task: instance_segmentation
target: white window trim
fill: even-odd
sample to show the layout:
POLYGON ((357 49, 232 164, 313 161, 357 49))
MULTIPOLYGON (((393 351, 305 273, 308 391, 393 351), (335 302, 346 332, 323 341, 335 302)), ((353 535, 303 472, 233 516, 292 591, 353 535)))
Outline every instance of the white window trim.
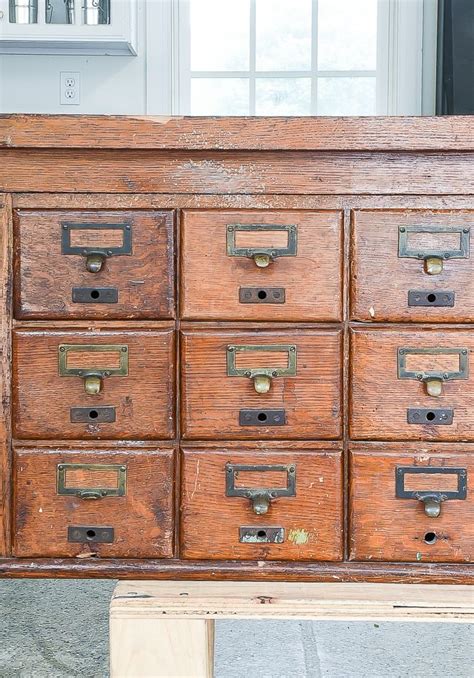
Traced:
MULTIPOLYGON (((417 115, 434 113, 435 50, 433 45, 436 28, 436 0, 379 0, 377 63, 377 109, 380 114, 393 115, 417 115), (424 36, 426 45, 431 46, 423 48, 424 36)), ((189 41, 179 39, 189 17, 186 0, 146 0, 147 54, 147 114, 178 115, 189 110, 189 88, 183 85, 189 76, 189 41)), ((316 50, 313 50, 312 75, 300 73, 308 77, 315 77, 316 50)), ((295 72, 272 74, 271 77, 291 77, 295 72)), ((254 75, 254 59, 251 52, 250 74, 254 75)), ((342 75, 357 75, 357 72, 346 71, 342 75)), ((364 71, 361 75, 366 76, 372 72, 364 71)), ((235 77, 244 75, 236 71, 235 77)), ((255 46, 255 39, 251 40, 251 45, 255 46)), ((313 98, 317 88, 313 87, 313 98)), ((253 92, 251 87, 251 105, 253 92)))

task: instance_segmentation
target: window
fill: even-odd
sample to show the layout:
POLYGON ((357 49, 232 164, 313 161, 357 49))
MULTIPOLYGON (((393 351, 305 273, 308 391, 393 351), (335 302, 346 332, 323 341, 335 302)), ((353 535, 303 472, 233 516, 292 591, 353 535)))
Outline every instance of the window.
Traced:
POLYGON ((384 112, 384 84, 380 77, 380 68, 387 60, 383 52, 388 42, 380 37, 386 35, 387 1, 366 0, 179 0, 179 113, 195 115, 371 115, 384 112))

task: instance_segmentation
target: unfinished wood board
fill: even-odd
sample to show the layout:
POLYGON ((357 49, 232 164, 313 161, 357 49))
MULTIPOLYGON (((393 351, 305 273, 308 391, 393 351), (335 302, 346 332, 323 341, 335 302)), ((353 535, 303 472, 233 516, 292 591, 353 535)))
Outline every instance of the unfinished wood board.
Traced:
POLYGON ((134 618, 136 622, 156 617, 191 619, 210 618, 243 618, 262 619, 267 618, 333 620, 366 620, 470 622, 474 622, 474 590, 471 586, 454 585, 358 584, 281 583, 225 582, 174 582, 127 581, 119 583, 114 592, 110 608, 111 620, 134 618))

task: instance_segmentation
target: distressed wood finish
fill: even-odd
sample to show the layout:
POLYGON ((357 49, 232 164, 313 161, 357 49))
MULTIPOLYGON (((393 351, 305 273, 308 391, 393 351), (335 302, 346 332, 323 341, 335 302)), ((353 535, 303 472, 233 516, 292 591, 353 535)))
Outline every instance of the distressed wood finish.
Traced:
MULTIPOLYGON (((375 449, 353 451, 351 456, 350 515, 351 530, 350 535, 351 558, 358 560, 369 560, 431 562, 472 562, 474 546, 474 496, 472 492, 472 484, 474 476, 474 457, 472 448, 459 444, 447 451, 438 449, 432 445, 429 449, 408 454, 399 450, 394 450, 388 445, 380 445, 375 449), (467 499, 450 499, 442 502, 440 515, 434 519, 425 515, 423 502, 416 499, 397 498, 395 488, 395 476, 397 467, 443 467, 457 467, 467 469, 467 499)), ((410 486, 405 478, 405 487, 429 491, 452 489, 449 476, 430 475, 419 481, 413 475, 410 486)))
MULTIPOLYGON (((251 448, 227 450, 224 443, 219 449, 183 449, 183 480, 181 502, 181 555, 185 558, 196 559, 205 558, 238 560, 313 560, 324 561, 341 560, 343 555, 342 530, 342 479, 341 452, 292 449, 259 453, 251 448), (253 512, 250 500, 244 497, 226 497, 226 476, 228 463, 250 465, 281 465, 295 467, 295 496, 272 499, 267 515, 257 515, 253 512), (243 526, 256 528, 263 533, 267 527, 277 526, 284 529, 284 543, 239 543, 239 529, 243 526)), ((271 471, 241 471, 235 481, 236 487, 263 488, 286 487, 286 473, 271 471)))
MULTIPOLYGON (((110 331, 104 325, 97 332, 49 330, 40 331, 18 330, 14 332, 13 396, 15 413, 14 433, 17 438, 43 439, 66 438, 164 439, 174 437, 174 334, 173 330, 110 331), (60 376, 58 370, 59 348, 60 344, 128 345, 128 376, 112 376, 104 378, 101 393, 94 395, 86 394, 81 376, 60 376), (71 423, 70 407, 96 408, 101 406, 114 406, 116 410, 116 421, 112 423, 71 423)), ((96 362, 104 359, 89 353, 84 366, 90 368, 102 366, 96 362)))
POLYGON ((0 329, 1 370, 0 375, 0 519, 0 556, 9 555, 11 539, 10 504, 11 487, 11 356, 12 279, 11 274, 12 253, 11 204, 11 196, 0 194, 0 329))
POLYGON ((474 193, 474 177, 471 171, 474 156, 472 152, 444 154, 415 152, 408 154, 377 152, 285 152, 203 151, 89 150, 79 153, 69 150, 0 149, 3 161, 0 165, 0 191, 15 192, 44 191, 46 179, 48 192, 172 193, 227 194, 267 193, 304 195, 309 194, 336 195, 342 193, 429 195, 457 194, 462 195, 474 193))
MULTIPOLYGON (((473 358, 472 258, 446 260, 440 276, 423 274, 421 260, 399 258, 396 227, 435 223, 474 228, 474 118, 160 118, 83 116, 72 128, 70 116, 0 116, 1 346, 3 373, 0 426, 0 577, 102 577, 148 579, 430 583, 435 584, 472 584, 474 552, 471 526, 464 517, 473 500, 446 500, 433 529, 444 533, 412 554, 428 521, 416 500, 393 500, 383 471, 400 458, 420 464, 462 462, 470 465, 474 447, 472 378, 444 383, 442 397, 427 397, 420 381, 397 379, 397 344, 434 345, 465 342, 473 358), (82 257, 60 255, 57 234, 61 219, 113 220, 127 216, 135 235, 132 255, 107 257, 103 272, 92 279, 118 288, 120 304, 81 307, 71 302, 72 286, 92 287, 82 257), (298 457, 300 496, 275 499, 267 515, 253 515, 247 499, 226 498, 221 468, 227 459, 272 460, 298 457), (128 343, 132 349, 129 376, 106 378, 101 396, 86 396, 80 377, 58 377, 58 343, 88 343, 128 343), (132 469, 126 497, 94 501, 56 495, 54 468, 60 459, 123 460, 132 469), (221 230, 230 218, 236 223, 300 223, 297 258, 280 257, 266 269, 258 270, 250 260, 228 257, 221 230), (257 395, 249 377, 227 377, 225 350, 228 344, 277 342, 298 344, 297 376, 275 377, 270 393, 257 395), (312 539, 305 544, 233 544, 235 526, 241 520, 278 519, 292 530, 303 515, 308 534, 322 529, 314 515, 321 511, 325 524, 322 550, 312 539), (116 521, 116 543, 101 545, 96 554, 63 538, 74 518, 116 521), (407 308, 407 290, 428 287, 436 291, 450 285, 457 296, 453 308, 407 308), (238 288, 263 286, 286 288, 286 304, 250 306, 238 303, 238 288), (407 425, 407 407, 454 408, 453 425, 407 425), (286 426, 239 426, 240 409, 286 409, 286 426), (115 405, 116 423, 70 423, 71 406, 115 405), (15 448, 15 476, 11 471, 11 445, 15 448), (320 478, 331 487, 321 495, 320 478), (185 451, 174 461, 180 443, 185 451), (351 471, 349 446, 355 461, 351 471)), ((276 474, 264 472, 257 480, 244 474, 245 483, 268 483, 276 474)), ((255 367, 268 367, 269 353, 258 356, 255 367)), ((90 485, 94 476, 85 472, 75 477, 90 485)))
MULTIPOLYGON (((474 210, 432 211, 404 210, 400 211, 355 211, 353 217, 353 240, 352 263, 353 270, 352 303, 351 319, 364 321, 419 322, 457 322, 474 323, 474 210), (470 252, 468 258, 456 258, 445 260, 441 274, 430 275, 425 272, 423 259, 398 257, 400 229, 419 226, 469 229, 470 252), (408 305, 408 290, 429 291, 439 298, 443 291, 455 292, 454 307, 421 307, 408 305)), ((449 250, 460 249, 460 233, 426 233, 418 235, 410 232, 408 240, 411 247, 420 246, 420 253, 445 248, 449 250)))
MULTIPOLYGON (((14 216, 15 244, 15 313, 17 318, 30 319, 59 319, 168 318, 174 317, 174 271, 173 212, 72 210, 56 211, 16 210, 14 216), (131 234, 131 255, 106 257, 101 271, 94 273, 87 271, 85 256, 62 254, 61 237, 64 227, 71 224, 128 224, 131 234), (73 303, 72 287, 117 288, 118 304, 94 303, 94 298, 89 298, 87 303, 73 303)), ((90 230, 73 231, 70 237, 81 235, 81 244, 105 248, 123 243, 115 242, 120 231, 111 229, 102 232, 90 230)))
MULTIPOLYGON (((336 330, 291 330, 279 333, 268 329, 248 331, 186 331, 182 333, 182 373, 181 377, 182 397, 182 433, 184 438, 205 439, 222 437, 222 430, 229 439, 246 439, 299 438, 332 439, 341 437, 341 332, 336 330), (245 376, 227 376, 226 365, 227 347, 233 345, 295 345, 297 357, 297 376, 280 376, 273 378, 269 393, 256 393, 252 379, 245 376), (282 426, 239 426, 239 410, 244 409, 276 409, 285 408, 287 424, 282 426)), ((273 367, 277 360, 271 353, 257 352, 245 354, 245 367, 273 367)))
POLYGON ((433 151, 474 150, 471 120, 469 116, 427 117, 345 117, 296 118, 280 117, 179 117, 153 116, 80 116, 78 125, 71 125, 71 117, 67 115, 1 115, 0 120, 0 147, 68 148, 152 148, 197 150, 205 149, 254 150, 369 150, 433 151))
MULTIPOLYGON (((356 329, 352 331, 351 344, 352 363, 351 390, 351 438, 361 440, 419 440, 474 441, 474 375, 473 366, 474 344, 474 331, 466 328, 422 328, 373 328, 369 329, 356 329), (467 349, 470 366, 469 378, 449 381, 443 384, 441 397, 435 397, 428 395, 424 384, 416 379, 398 378, 398 352, 400 348, 428 349, 445 348, 467 349), (422 408, 430 410, 438 408, 450 408, 454 410, 453 422, 449 425, 421 424, 408 424, 407 419, 407 408, 422 408)), ((407 357, 407 367, 416 370, 454 370, 459 361, 457 357, 438 355, 428 356, 415 355, 407 357)))
POLYGON ((40 450, 16 448, 14 458, 14 473, 15 481, 14 510, 15 530, 14 553, 18 557, 125 558, 148 558, 171 557, 173 553, 173 530, 174 520, 173 493, 174 453, 172 449, 124 450, 40 450), (97 500, 89 500, 74 496, 58 495, 56 479, 58 464, 120 464, 126 468, 126 494, 120 497, 103 497, 97 500), (68 542, 68 530, 70 526, 109 526, 114 529, 114 543, 98 543, 87 541, 79 543, 68 542))
MULTIPOLYGON (((182 318, 187 319, 276 321, 281 320, 308 321, 337 321, 342 319, 342 221, 340 212, 241 211, 184 211, 182 217, 181 288, 182 318), (297 252, 295 256, 280 256, 266 268, 258 268, 251 257, 228 256, 226 252, 227 231, 235 224, 262 224, 295 226, 297 239, 297 252), (255 288, 270 287, 284 288, 285 303, 240 303, 239 289, 250 287, 255 288)), ((236 245, 255 249, 274 246, 279 235, 277 246, 287 246, 286 234, 279 232, 235 232, 236 245)))

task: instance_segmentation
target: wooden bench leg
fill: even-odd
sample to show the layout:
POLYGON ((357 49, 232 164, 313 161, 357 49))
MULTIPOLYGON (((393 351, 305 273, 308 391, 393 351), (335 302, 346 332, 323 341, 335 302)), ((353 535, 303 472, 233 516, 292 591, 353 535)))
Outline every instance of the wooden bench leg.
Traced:
POLYGON ((110 620, 110 678, 170 678, 174 677, 193 678, 213 678, 214 632, 214 621, 197 619, 180 619, 152 618, 151 613, 149 619, 119 616, 110 620))

